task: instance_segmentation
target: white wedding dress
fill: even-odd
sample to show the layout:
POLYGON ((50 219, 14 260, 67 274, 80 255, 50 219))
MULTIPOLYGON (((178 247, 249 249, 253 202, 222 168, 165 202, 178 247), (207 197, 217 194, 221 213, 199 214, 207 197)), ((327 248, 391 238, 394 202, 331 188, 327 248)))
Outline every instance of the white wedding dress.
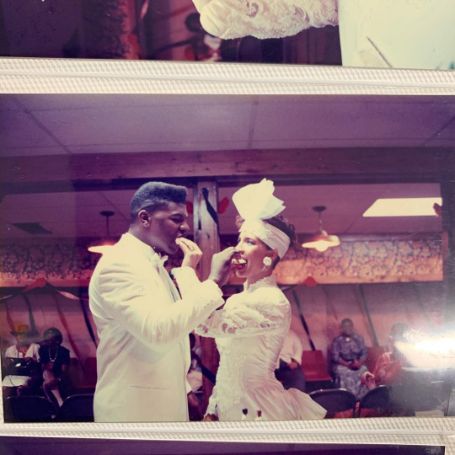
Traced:
POLYGON ((337 0, 192 0, 200 15, 201 26, 209 33, 223 39, 233 39, 250 35, 260 39, 285 37, 294 35, 305 29, 312 27, 320 28, 329 25, 338 25, 337 0))
POLYGON ((271 276, 258 281, 241 292, 229 298, 223 308, 214 312, 206 322, 198 327, 197 332, 203 336, 214 337, 220 354, 220 362, 216 379, 216 385, 210 398, 207 413, 216 414, 220 421, 237 421, 242 419, 244 409, 248 409, 247 420, 254 420, 260 410, 264 420, 285 420, 318 419, 324 418, 326 411, 306 394, 296 389, 285 390, 280 382, 275 378, 274 371, 277 366, 279 354, 290 326, 291 316, 290 303, 276 284, 275 278, 271 276))

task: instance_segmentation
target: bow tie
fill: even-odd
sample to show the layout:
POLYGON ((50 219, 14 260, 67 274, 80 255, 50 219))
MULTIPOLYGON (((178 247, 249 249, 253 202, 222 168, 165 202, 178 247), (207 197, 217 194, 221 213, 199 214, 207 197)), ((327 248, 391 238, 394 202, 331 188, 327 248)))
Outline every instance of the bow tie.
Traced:
POLYGON ((167 261, 168 260, 168 256, 166 255, 162 256, 159 256, 159 261, 161 264, 161 265, 165 266, 164 265, 167 261))
POLYGON ((149 258, 151 261, 156 263, 164 267, 164 265, 169 258, 166 254, 162 256, 158 253, 152 250, 150 255, 149 258))
POLYGON ((171 272, 168 271, 164 265, 168 259, 167 255, 160 256, 159 254, 155 254, 151 259, 157 264, 159 268, 159 272, 163 278, 164 278, 168 285, 171 293, 173 295, 174 301, 180 300, 180 294, 177 287, 177 284, 171 272))

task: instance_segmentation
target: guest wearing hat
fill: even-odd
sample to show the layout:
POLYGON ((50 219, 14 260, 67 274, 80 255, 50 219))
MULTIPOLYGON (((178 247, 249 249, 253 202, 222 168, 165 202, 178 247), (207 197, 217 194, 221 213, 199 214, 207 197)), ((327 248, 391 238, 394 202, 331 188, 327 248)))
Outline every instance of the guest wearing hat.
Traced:
POLYGON ((40 376, 39 371, 39 345, 31 341, 31 332, 29 326, 25 324, 18 324, 11 333, 16 339, 16 343, 8 347, 5 352, 5 370, 7 373, 2 382, 4 396, 20 395, 32 392, 39 383, 40 376))

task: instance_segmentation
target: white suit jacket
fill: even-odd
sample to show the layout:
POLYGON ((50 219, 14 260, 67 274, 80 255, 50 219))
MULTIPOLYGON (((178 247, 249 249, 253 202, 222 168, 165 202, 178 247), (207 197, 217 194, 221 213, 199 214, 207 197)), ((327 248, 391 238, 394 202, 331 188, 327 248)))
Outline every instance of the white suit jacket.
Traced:
POLYGON ((223 304, 221 291, 213 281, 200 282, 192 269, 187 267, 174 269, 174 275, 180 287, 193 290, 184 300, 179 300, 178 293, 163 266, 163 261, 149 246, 127 232, 121 239, 102 256, 95 269, 89 285, 89 302, 100 340, 97 350, 97 369, 98 377, 94 401, 95 422, 139 422, 188 421, 186 377, 190 362, 188 335, 196 326, 207 318, 213 310, 223 304))

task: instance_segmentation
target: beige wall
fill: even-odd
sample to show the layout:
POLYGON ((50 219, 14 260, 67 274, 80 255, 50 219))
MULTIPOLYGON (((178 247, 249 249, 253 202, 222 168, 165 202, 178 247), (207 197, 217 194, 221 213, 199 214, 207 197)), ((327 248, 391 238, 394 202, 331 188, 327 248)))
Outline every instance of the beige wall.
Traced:
POLYGON ((455 67, 455 29, 454 25, 455 9, 455 1, 448 0, 339 0, 339 10, 340 34, 343 66, 382 67, 407 68, 438 69, 448 69, 455 67))

